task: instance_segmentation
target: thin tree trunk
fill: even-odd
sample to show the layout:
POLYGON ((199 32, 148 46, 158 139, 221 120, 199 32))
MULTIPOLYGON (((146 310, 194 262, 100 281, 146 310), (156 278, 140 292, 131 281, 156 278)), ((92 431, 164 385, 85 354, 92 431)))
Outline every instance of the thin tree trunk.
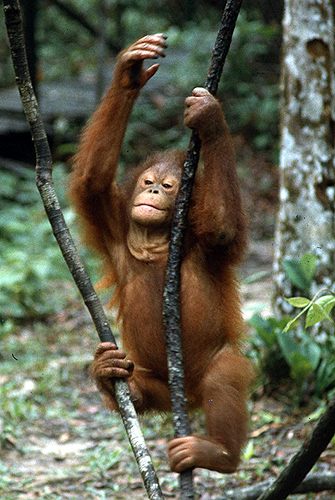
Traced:
MULTIPOLYGON (((335 475, 331 472, 326 472, 324 473, 317 473, 311 474, 296 488, 291 493, 295 494, 316 493, 329 490, 335 491, 335 475)), ((272 483, 271 479, 251 486, 227 490, 226 489, 224 498, 220 498, 220 500, 257 500, 263 492, 268 490, 272 483)))
POLYGON ((308 252, 318 256, 318 265, 317 272, 311 287, 310 294, 323 287, 331 288, 335 281, 335 170, 334 129, 335 113, 334 32, 333 0, 286 0, 283 24, 282 85, 281 143, 280 148, 280 205, 276 235, 274 271, 275 288, 274 305, 276 314, 283 315, 291 312, 291 307, 284 300, 297 292, 285 275, 283 265, 284 259, 298 259, 308 252))
POLYGON ((320 418, 311 435, 302 445, 298 452, 292 458, 289 463, 273 483, 259 498, 259 500, 280 500, 284 499, 298 487, 315 464, 322 453, 326 448, 333 437, 335 432, 335 398, 329 404, 325 412, 320 418))
MULTIPOLYGON (((90 313, 101 341, 110 341, 115 343, 114 337, 101 304, 93 287, 90 279, 79 257, 77 250, 65 221, 53 186, 52 175, 52 159, 46 134, 29 73, 23 34, 22 19, 18 0, 3 0, 5 17, 12 59, 23 108, 30 127, 36 155, 36 182, 55 237, 59 245, 65 260, 90 313)), ((151 461, 130 395, 128 385, 123 379, 115 381, 115 395, 127 434, 136 459, 149 498, 153 500, 159 500, 163 498, 156 474, 151 461)))
POLYGON ((28 0, 23 0, 22 2, 23 18, 25 39, 28 62, 29 69, 32 81, 32 83, 35 93, 37 93, 37 78, 38 64, 37 43, 36 38, 37 22, 39 11, 39 0, 35 0, 34 5, 28 0))
MULTIPOLYGON (((182 437, 191 434, 191 429, 186 410, 187 404, 184 385, 183 355, 181 338, 180 277, 181 257, 188 212, 196 171, 200 154, 201 142, 198 134, 193 130, 189 144, 181 178, 181 184, 177 198, 171 232, 169 251, 163 299, 163 316, 166 335, 168 368, 175 437, 182 437)), ((210 65, 205 86, 208 91, 215 95, 217 91, 225 60, 228 53, 237 18, 242 4, 242 0, 227 0, 223 13, 220 26, 214 46, 210 65)), ((181 499, 194 499, 194 491, 192 479, 192 470, 185 470, 180 475, 181 499)))

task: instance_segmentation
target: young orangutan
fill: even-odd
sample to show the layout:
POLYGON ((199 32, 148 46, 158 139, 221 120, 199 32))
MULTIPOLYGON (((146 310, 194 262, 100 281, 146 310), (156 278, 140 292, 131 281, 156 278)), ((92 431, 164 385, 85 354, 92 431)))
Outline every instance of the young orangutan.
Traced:
MULTIPOLYGON (((118 307, 125 353, 109 342, 98 345, 92 367, 92 373, 108 407, 117 411, 113 387, 113 377, 127 378, 136 408, 142 412, 148 410, 169 411, 170 404, 164 330, 162 323, 162 297, 172 215, 185 154, 177 151, 154 154, 130 174, 127 182, 120 184, 115 180, 120 151, 130 113, 141 88, 158 71, 158 63, 145 70, 142 61, 165 56, 166 38, 160 34, 143 37, 119 54, 111 87, 84 131, 76 158, 71 183, 71 196, 83 223, 87 243, 103 256, 106 281, 117 286, 114 301, 118 307)), ((241 447, 246 440, 247 426, 246 398, 252 377, 252 370, 248 361, 240 352, 241 335, 244 330, 234 269, 240 261, 246 244, 246 231, 231 139, 219 102, 205 88, 195 88, 186 101, 184 122, 187 127, 197 130, 201 138, 203 165, 198 171, 190 211, 181 272, 181 305, 186 394, 190 408, 201 407, 206 415, 207 434, 203 436, 189 436, 170 440, 168 450, 171 469, 177 473, 195 466, 223 472, 233 472, 238 465, 241 447)))

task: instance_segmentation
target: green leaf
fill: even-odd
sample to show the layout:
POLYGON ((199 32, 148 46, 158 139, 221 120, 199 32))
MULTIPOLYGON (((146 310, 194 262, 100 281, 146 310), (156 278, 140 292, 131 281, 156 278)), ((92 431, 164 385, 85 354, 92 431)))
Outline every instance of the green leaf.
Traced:
POLYGON ((326 319, 332 320, 331 319, 326 311, 321 306, 316 303, 314 303, 308 311, 306 318, 305 325, 306 328, 310 327, 326 319))
POLYGON ((292 356, 297 350, 297 344, 290 335, 286 335, 278 334, 277 337, 282 353, 289 366, 291 366, 291 362, 292 356))
POLYGON ((293 285, 300 289, 304 291, 309 290, 316 270, 317 264, 317 257, 312 254, 305 254, 301 259, 297 259, 289 258, 285 259, 283 263, 283 267, 287 277, 293 285))
POLYGON ((292 375, 295 379, 299 379, 304 376, 315 370, 319 363, 321 356, 321 349, 305 332, 302 339, 298 341, 291 335, 286 335, 278 334, 277 338, 283 355, 290 367, 292 375))
POLYGON ((316 300, 316 304, 320 305, 326 312, 328 314, 330 314, 332 310, 335 305, 335 296, 333 295, 324 295, 316 300))
POLYGON ((276 338, 275 335, 275 331, 274 326, 270 323, 268 319, 263 318, 260 314, 254 314, 248 322, 257 332, 258 335, 267 347, 271 347, 274 343, 276 338))
POLYGON ((324 406, 322 404, 311 413, 305 417, 304 417, 302 421, 305 425, 306 424, 317 421, 324 412, 325 410, 324 406))
POLYGON ((308 337, 307 333, 304 340, 300 345, 300 351, 304 357, 308 360, 313 370, 315 370, 317 367, 320 361, 321 355, 321 349, 318 344, 308 337))
POLYGON ((283 333, 287 333, 298 318, 298 316, 296 316, 296 317, 289 321, 288 321, 286 325, 283 329, 283 333))
POLYGON ((11 288, 16 286, 17 285, 21 285, 24 279, 24 271, 21 269, 15 269, 15 272, 13 272, 13 269, 8 268, 10 269, 1 269, 0 272, 0 287, 7 288, 11 288))
MULTIPOLYGON (((293 319, 289 321, 283 329, 283 333, 287 333, 294 323, 308 310, 309 306, 308 304, 307 306, 302 309, 293 319)), ((310 302, 312 302, 311 300, 310 302)))
POLYGON ((288 303, 294 307, 299 308, 303 308, 309 305, 311 301, 310 300, 310 299, 303 297, 295 297, 291 298, 287 298, 285 299, 288 303))
POLYGON ((300 261, 301 268, 306 279, 311 283, 314 277, 317 267, 318 259, 316 255, 309 253, 305 254, 304 254, 300 261))
POLYGON ((248 276, 243 280, 243 284, 247 285, 255 283, 261 281, 266 278, 272 275, 271 274, 269 271, 260 271, 254 273, 249 276, 248 276))
POLYGON ((244 450, 243 457, 243 458, 245 461, 249 461, 254 455, 255 452, 253 440, 249 440, 244 450))
POLYGON ((335 305, 335 297, 332 295, 326 295, 317 299, 312 305, 308 311, 305 324, 306 328, 314 325, 324 320, 328 320, 333 322, 333 320, 330 316, 331 311, 335 305))
POLYGON ((313 368, 309 360, 305 356, 298 352, 292 354, 292 356, 290 365, 291 369, 291 375, 293 379, 300 383, 302 383, 307 376, 313 372, 313 368))
POLYGON ((331 387, 335 385, 335 361, 330 359, 326 357, 326 358, 322 360, 316 374, 316 387, 317 391, 321 394, 327 390, 331 387))
POLYGON ((300 263, 297 259, 285 259, 283 263, 283 267, 286 275, 290 282, 295 286, 301 290, 305 291, 309 289, 310 282, 303 273, 300 263))

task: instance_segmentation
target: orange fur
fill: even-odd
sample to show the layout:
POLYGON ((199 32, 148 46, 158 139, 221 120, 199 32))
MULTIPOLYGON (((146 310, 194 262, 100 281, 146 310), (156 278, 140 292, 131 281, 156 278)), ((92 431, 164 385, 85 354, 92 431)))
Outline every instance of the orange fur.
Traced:
MULTIPOLYGON (((246 398, 252 377, 252 370, 249 363, 239 350, 244 328, 240 310, 239 294, 235 276, 235 266, 241 259, 246 243, 246 225, 241 203, 232 144, 221 107, 213 97, 195 91, 187 104, 185 123, 197 129, 202 140, 203 167, 198 171, 190 212, 181 272, 181 307, 186 391, 190 407, 202 407, 206 413, 208 435, 204 437, 190 436, 182 441, 172 440, 169 446, 169 456, 172 469, 178 472, 186 468, 198 466, 229 473, 236 468, 241 447, 246 438, 247 426, 246 398)), ((129 377, 131 391, 136 405, 140 411, 153 409, 166 411, 170 408, 165 342, 162 320, 162 299, 167 253, 153 254, 147 259, 139 259, 129 246, 129 234, 139 250, 148 234, 138 226, 135 234, 130 212, 134 191, 140 176, 147 171, 155 177, 166 171, 179 180, 184 154, 176 151, 156 154, 132 172, 123 184, 117 184, 115 178, 118 160, 129 114, 139 91, 135 83, 141 80, 145 71, 137 66, 137 71, 142 71, 128 87, 123 83, 131 81, 128 63, 142 44, 136 43, 120 55, 111 88, 84 132, 75 162, 71 183, 71 197, 82 220, 86 242, 102 255, 106 282, 117 287, 116 300, 122 325, 123 344, 126 352, 121 360, 115 360, 115 350, 109 346, 100 346, 91 370, 108 406, 112 409, 116 408, 110 376, 129 377), (128 358, 134 363, 134 371, 128 367, 128 358)), ((158 228, 164 235, 170 228, 158 228)), ((157 236, 154 229, 150 234, 150 238, 157 236)))

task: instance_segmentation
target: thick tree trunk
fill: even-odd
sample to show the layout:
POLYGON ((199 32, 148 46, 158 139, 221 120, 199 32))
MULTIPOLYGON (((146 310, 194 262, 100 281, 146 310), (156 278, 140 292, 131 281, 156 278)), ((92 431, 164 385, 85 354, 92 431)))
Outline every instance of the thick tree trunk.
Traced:
POLYGON ((283 24, 282 85, 282 107, 280 161, 280 205, 276 235, 274 273, 275 285, 274 304, 275 312, 280 315, 292 312, 289 306, 283 298, 298 294, 286 277, 283 268, 283 263, 286 258, 298 259, 308 252, 318 256, 318 270, 311 288, 311 294, 320 288, 335 286, 335 126, 334 21, 333 0, 285 0, 285 10, 283 24))

